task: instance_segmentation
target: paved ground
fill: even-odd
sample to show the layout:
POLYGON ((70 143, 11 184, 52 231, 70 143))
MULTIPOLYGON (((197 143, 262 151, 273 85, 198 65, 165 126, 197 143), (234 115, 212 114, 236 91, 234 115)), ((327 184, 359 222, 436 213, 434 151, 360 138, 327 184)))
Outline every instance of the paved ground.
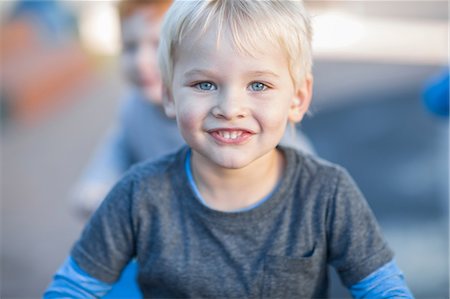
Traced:
MULTIPOLYGON (((448 298, 448 125, 446 121, 435 118, 426 112, 420 101, 420 89, 425 79, 439 69, 435 67, 323 62, 316 63, 316 94, 312 117, 306 119, 302 128, 312 140, 321 156, 347 167, 365 194, 382 226, 384 233, 397 254, 397 259, 409 283, 417 298, 448 298)), ((94 146, 109 124, 119 93, 118 79, 106 76, 102 79, 91 77, 80 91, 66 96, 78 99, 57 114, 33 128, 15 127, 6 128, 2 134, 1 229, 1 298, 39 298, 58 265, 62 262, 81 229, 81 223, 74 218, 68 204, 68 194, 94 146)), ((335 298, 348 296, 333 279, 333 294, 335 298)))
POLYGON ((78 86, 76 92, 66 95, 62 102, 69 103, 57 113, 32 128, 18 127, 6 127, 2 135, 1 220, 1 298, 39 298, 57 267, 64 259, 82 227, 82 223, 75 218, 69 205, 68 195, 93 149, 114 115, 114 107, 120 92, 117 78, 109 78, 106 74, 88 78, 82 86, 78 86))

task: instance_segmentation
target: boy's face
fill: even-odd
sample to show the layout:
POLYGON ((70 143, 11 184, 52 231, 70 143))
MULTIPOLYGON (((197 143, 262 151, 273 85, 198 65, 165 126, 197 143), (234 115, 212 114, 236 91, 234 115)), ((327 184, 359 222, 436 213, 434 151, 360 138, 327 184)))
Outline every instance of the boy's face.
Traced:
POLYGON ((262 41, 261 46, 262 52, 256 52, 251 56, 241 53, 234 48, 227 34, 224 34, 217 47, 215 30, 211 30, 199 39, 186 37, 177 54, 174 63, 174 74, 172 86, 167 91, 164 102, 167 116, 176 116, 181 133, 193 150, 193 162, 196 158, 215 166, 231 169, 242 168, 263 157, 271 157, 284 133, 288 121, 299 122, 309 106, 310 86, 305 85, 296 90, 289 72, 288 63, 282 51, 262 41))
POLYGON ((159 32, 163 14, 158 7, 149 5, 142 8, 137 8, 130 16, 126 17, 122 23, 122 55, 121 57, 122 67, 126 77, 134 87, 136 87, 143 96, 148 100, 156 104, 161 104, 161 82, 157 60, 157 51, 159 40, 159 32))

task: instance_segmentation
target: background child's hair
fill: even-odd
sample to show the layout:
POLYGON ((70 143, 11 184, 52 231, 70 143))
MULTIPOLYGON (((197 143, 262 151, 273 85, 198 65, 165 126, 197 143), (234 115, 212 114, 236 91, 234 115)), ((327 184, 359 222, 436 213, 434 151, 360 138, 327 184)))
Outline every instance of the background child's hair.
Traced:
POLYGON ((122 21, 137 11, 137 10, 151 6, 157 9, 159 9, 161 14, 164 14, 169 7, 173 0, 120 0, 117 6, 120 19, 122 21))
POLYGON ((226 29, 230 32, 234 45, 238 50, 250 55, 256 51, 262 51, 260 40, 271 43, 274 47, 280 47, 286 54, 289 64, 290 71, 294 84, 298 86, 305 76, 311 72, 312 64, 311 42, 312 32, 309 17, 301 0, 293 1, 276 0, 268 1, 229 0, 190 1, 175 1, 167 13, 163 23, 158 55, 163 83, 167 86, 171 85, 173 77, 173 66, 177 51, 186 35, 194 32, 198 33, 194 38, 200 38, 212 24, 218 24, 217 41, 219 47, 220 38, 226 29))

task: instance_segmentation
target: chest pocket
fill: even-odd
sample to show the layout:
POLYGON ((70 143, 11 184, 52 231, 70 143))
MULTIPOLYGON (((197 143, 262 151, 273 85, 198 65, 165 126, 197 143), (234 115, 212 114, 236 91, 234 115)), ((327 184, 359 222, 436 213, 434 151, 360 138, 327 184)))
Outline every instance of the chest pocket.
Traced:
POLYGON ((322 295, 326 295, 327 291, 326 271, 322 270, 323 266, 317 253, 307 257, 292 258, 294 257, 276 256, 270 255, 265 257, 264 266, 263 283, 262 298, 314 298, 322 295))

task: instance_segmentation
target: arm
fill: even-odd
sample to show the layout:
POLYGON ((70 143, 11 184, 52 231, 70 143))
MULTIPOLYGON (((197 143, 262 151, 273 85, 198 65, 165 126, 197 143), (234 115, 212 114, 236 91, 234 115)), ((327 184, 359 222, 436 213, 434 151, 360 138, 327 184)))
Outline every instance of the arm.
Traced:
POLYGON ((68 257, 55 275, 52 281, 43 296, 44 299, 61 298, 98 298, 104 296, 112 288, 112 284, 105 283, 92 277, 81 269, 71 257, 68 257))
POLYGON ((370 299, 381 298, 414 298, 407 286, 402 273, 396 264, 394 259, 351 287, 349 289, 353 297, 357 299, 366 298, 370 299))
POLYGON ((119 278, 123 270, 129 262, 136 254, 135 245, 136 227, 137 223, 133 219, 132 205, 133 189, 133 174, 126 176, 116 184, 86 225, 80 238, 72 248, 70 257, 58 271, 43 298, 95 298, 105 295, 119 278))
POLYGON ((115 184, 130 165, 129 151, 127 147, 123 130, 115 129, 109 132, 93 155, 80 180, 76 185, 72 195, 75 208, 80 214, 88 216, 95 211, 112 187, 115 184))
POLYGON ((383 237, 379 226, 367 202, 355 183, 346 171, 341 171, 337 180, 333 198, 329 203, 327 214, 328 218, 329 262, 335 267, 343 283, 352 293, 355 298, 413 298, 407 287, 402 274, 393 260, 393 254, 383 237))

